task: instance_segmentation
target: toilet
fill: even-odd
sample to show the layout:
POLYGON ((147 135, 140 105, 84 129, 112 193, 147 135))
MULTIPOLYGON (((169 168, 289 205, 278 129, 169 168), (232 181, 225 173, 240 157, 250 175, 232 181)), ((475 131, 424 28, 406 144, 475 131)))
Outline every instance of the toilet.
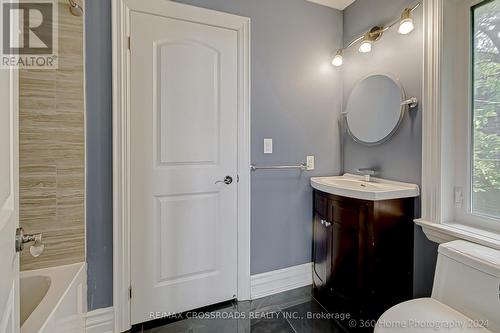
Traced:
POLYGON ((401 332, 407 333, 440 332, 452 333, 457 332, 500 333, 500 251, 476 244, 460 240, 439 245, 437 263, 432 293, 432 297, 412 300, 398 304, 386 311, 378 320, 374 332, 378 333, 401 332))

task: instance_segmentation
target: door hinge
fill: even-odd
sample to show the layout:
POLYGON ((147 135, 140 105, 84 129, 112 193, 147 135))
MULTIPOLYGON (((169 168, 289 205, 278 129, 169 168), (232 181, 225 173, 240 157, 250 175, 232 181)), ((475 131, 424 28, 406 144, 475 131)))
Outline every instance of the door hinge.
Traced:
POLYGON ((128 36, 128 50, 132 49, 131 48, 131 38, 132 37, 128 36))
POLYGON ((132 288, 133 287, 129 286, 129 299, 133 298, 132 297, 132 288))

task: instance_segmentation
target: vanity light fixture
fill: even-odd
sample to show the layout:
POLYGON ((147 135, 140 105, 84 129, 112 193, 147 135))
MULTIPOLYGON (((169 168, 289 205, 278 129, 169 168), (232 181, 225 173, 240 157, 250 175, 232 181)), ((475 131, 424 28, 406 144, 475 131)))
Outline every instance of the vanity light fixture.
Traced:
POLYGON ((377 26, 374 27, 363 35, 353 40, 344 48, 338 50, 332 61, 332 66, 338 67, 343 64, 343 51, 349 48, 360 41, 361 43, 358 49, 360 53, 367 53, 371 52, 374 42, 378 41, 387 30, 388 30, 399 23, 398 32, 399 34, 406 35, 410 33, 414 30, 414 24, 411 13, 420 6, 420 2, 409 8, 405 8, 398 19, 390 24, 381 27, 377 26))

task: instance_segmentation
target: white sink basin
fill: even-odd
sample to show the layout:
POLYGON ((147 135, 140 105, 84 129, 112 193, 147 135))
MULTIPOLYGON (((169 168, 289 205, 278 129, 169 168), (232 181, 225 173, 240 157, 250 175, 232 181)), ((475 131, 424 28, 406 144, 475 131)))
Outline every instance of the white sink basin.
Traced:
POLYGON ((311 177, 311 186, 320 191, 336 195, 353 198, 373 201, 395 199, 400 198, 415 197, 419 196, 419 189, 418 185, 393 181, 372 177, 370 182, 366 182, 363 176, 358 176, 350 174, 344 174, 343 176, 323 177, 311 177))

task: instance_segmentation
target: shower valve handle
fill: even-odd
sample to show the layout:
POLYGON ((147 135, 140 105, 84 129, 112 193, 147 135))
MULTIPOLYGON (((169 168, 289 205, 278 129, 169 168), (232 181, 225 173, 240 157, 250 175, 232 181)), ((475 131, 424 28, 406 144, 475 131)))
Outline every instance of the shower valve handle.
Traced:
POLYGON ((42 233, 30 234, 26 234, 24 233, 24 229, 20 227, 21 228, 17 228, 16 233, 15 244, 16 252, 21 252, 24 248, 24 244, 34 242, 35 244, 33 245, 38 246, 42 245, 42 233))

